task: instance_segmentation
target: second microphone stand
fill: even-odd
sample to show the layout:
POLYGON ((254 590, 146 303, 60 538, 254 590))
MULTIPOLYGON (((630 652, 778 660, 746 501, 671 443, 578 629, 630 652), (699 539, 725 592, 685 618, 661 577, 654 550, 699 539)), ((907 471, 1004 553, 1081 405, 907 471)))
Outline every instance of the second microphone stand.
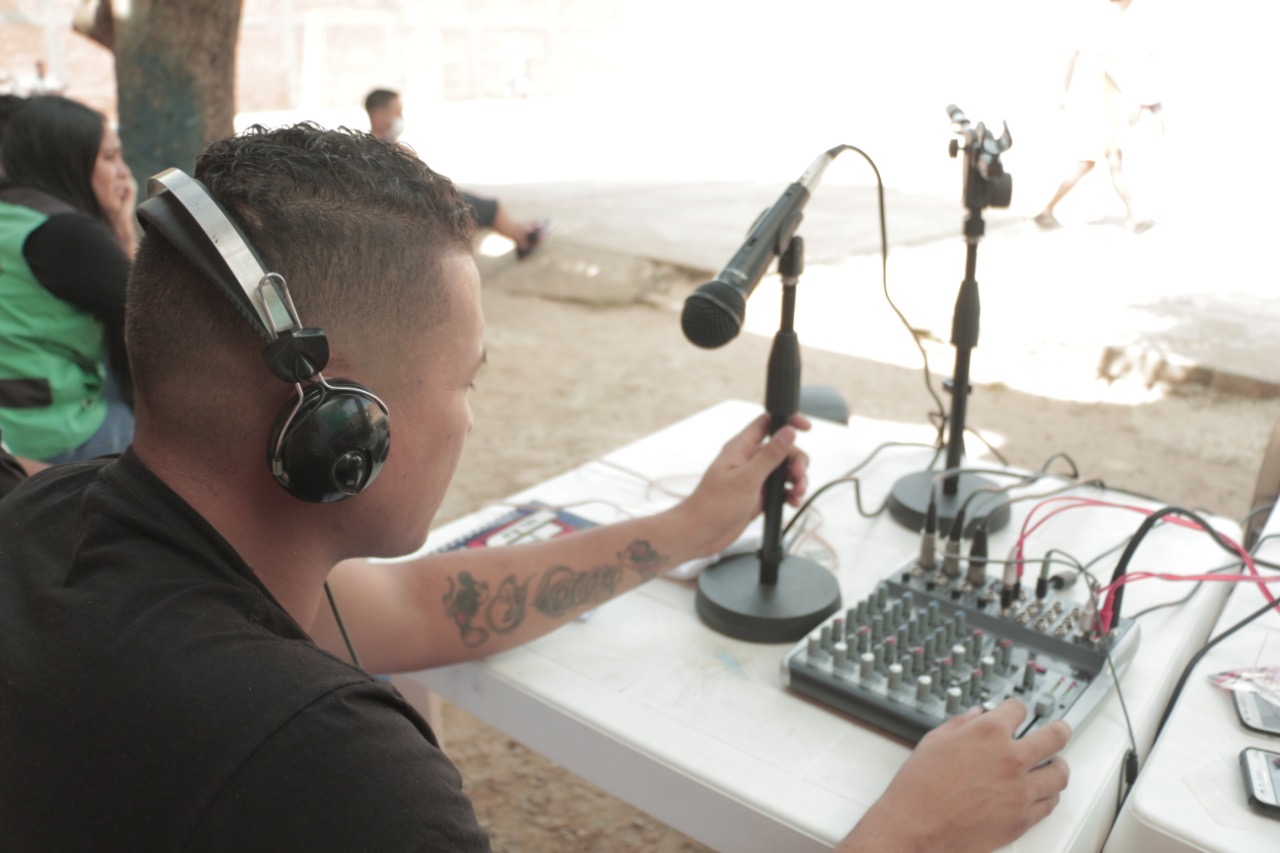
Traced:
MULTIPOLYGON (((731 557, 703 571, 697 580, 696 610, 705 624, 725 635, 753 642, 775 643, 797 641, 841 606, 841 594, 834 574, 810 559, 786 554, 782 539, 782 520, 789 463, 784 461, 768 477, 763 493, 764 531, 759 552, 731 557)), ((796 291, 803 265, 803 238, 794 235, 778 259, 782 285, 782 316, 769 359, 765 405, 770 418, 771 435, 786 425, 799 409, 801 363, 799 343, 794 328, 796 291)))
MULTIPOLYGON (((1010 145, 1007 126, 1001 138, 992 137, 981 123, 974 128, 955 106, 948 109, 966 137, 963 193, 966 215, 963 229, 966 245, 965 273, 954 309, 951 342, 955 349, 955 371, 948 387, 953 401, 946 429, 946 458, 944 471, 927 470, 909 474, 896 481, 889 498, 890 513, 900 524, 917 531, 936 521, 939 533, 947 533, 957 516, 967 519, 966 530, 982 525, 989 534, 1006 525, 1011 512, 993 482, 977 473, 963 471, 965 418, 970 387, 969 377, 971 352, 978 345, 980 304, 976 275, 977 249, 986 227, 981 213, 986 206, 1007 207, 1011 196, 1011 177, 1002 168, 998 155, 1010 145)), ((954 157, 959 147, 953 139, 950 153, 954 157)))

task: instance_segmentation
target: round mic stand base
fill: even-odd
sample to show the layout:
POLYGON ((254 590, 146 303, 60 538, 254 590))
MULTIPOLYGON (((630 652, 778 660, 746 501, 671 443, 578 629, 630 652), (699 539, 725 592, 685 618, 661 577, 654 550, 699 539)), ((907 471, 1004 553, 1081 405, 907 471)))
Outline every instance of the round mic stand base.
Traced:
POLYGON ((934 483, 936 472, 925 470, 903 476, 895 484, 891 492, 888 505, 891 516, 901 525, 911 530, 924 530, 931 497, 936 494, 937 500, 936 514, 938 535, 946 536, 961 506, 965 506, 966 534, 970 533, 979 525, 983 525, 988 533, 995 533, 1009 522, 1010 511, 1002 493, 979 491, 998 488, 993 482, 977 474, 959 473, 955 494, 945 494, 944 489, 934 483))
POLYGON ((778 567, 778 575, 776 584, 761 584, 760 579, 760 560, 757 555, 746 554, 729 558, 703 571, 698 577, 696 603, 697 613, 705 624, 724 635, 751 642, 768 643, 794 642, 800 639, 840 607, 841 597, 839 586, 833 574, 814 561, 790 555, 784 557, 778 567))

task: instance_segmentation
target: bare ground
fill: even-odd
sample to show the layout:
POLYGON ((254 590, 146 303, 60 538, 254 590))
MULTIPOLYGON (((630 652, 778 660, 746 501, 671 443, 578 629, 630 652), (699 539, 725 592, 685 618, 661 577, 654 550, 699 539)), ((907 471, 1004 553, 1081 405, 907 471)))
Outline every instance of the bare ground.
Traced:
MULTIPOLYGON (((762 400, 768 339, 744 335, 724 350, 702 351, 685 342, 672 306, 682 298, 680 282, 659 304, 594 305, 539 297, 534 271, 497 261, 483 266, 489 362, 473 398, 476 426, 439 520, 455 518, 604 453, 725 398, 762 400)), ((1003 437, 1002 450, 1012 465, 1034 469, 1055 451, 1069 452, 1083 474, 1169 502, 1240 519, 1248 510, 1264 448, 1280 408, 1280 401, 1226 395, 1198 386, 1177 387, 1141 405, 1073 402, 1033 396, 994 383, 977 387, 970 406, 969 426, 1003 437)), ((498 851, 680 851, 706 848, 560 768, 454 706, 445 705, 441 729, 446 749, 460 768, 480 819, 498 851)), ((931 407, 918 371, 818 350, 805 351, 805 384, 833 385, 843 393, 855 414, 911 422, 924 422, 931 407)), ((1066 366, 1091 375, 1097 365, 1066 366)))

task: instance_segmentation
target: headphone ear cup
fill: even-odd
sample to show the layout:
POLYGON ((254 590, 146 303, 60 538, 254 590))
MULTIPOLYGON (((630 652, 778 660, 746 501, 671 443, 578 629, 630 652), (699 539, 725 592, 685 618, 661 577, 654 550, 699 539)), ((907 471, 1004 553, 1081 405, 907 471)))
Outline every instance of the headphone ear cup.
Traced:
POLYGON ((308 502, 329 503, 358 494, 372 483, 386 460, 390 447, 389 417, 386 408, 378 398, 362 386, 354 383, 332 383, 324 385, 314 383, 305 386, 301 401, 288 404, 279 414, 269 436, 267 452, 272 472, 278 482, 292 495, 308 502))

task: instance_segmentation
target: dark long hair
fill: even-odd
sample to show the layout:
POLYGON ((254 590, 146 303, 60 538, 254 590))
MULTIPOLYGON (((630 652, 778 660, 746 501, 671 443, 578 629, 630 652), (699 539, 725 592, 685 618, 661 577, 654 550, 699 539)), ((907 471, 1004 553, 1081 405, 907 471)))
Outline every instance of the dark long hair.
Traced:
POLYGON ((43 191, 86 213, 101 219, 106 219, 92 187, 92 177, 106 122, 100 113, 78 102, 59 96, 36 96, 28 99, 8 120, 0 147, 0 165, 4 173, 3 185, 25 187, 43 191))

